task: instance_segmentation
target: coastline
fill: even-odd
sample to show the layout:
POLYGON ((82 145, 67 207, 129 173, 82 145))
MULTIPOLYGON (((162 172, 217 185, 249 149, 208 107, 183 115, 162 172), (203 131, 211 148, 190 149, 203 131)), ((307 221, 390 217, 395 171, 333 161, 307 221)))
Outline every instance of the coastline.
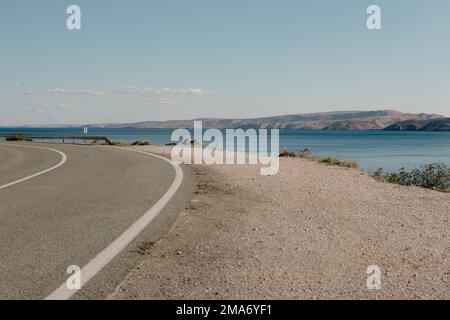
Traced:
MULTIPOLYGON (((419 299, 450 298, 447 285, 450 278, 450 249, 448 243, 449 236, 450 194, 414 187, 407 187, 383 183, 358 170, 330 166, 302 159, 280 158, 280 173, 273 176, 261 176, 257 166, 245 165, 192 165, 193 170, 197 178, 197 191, 168 234, 144 252, 146 256, 141 264, 131 271, 109 298, 114 299, 328 299, 398 299, 402 298, 419 299), (368 290, 366 286, 367 266, 380 265, 382 276, 382 290, 368 290)), ((170 147, 149 146, 136 148, 165 155, 170 155, 170 147)))
MULTIPOLYGON (((410 170, 429 163, 441 161, 450 167, 450 133, 440 132, 398 132, 376 131, 337 131, 315 130, 282 130, 280 132, 279 151, 289 149, 296 153, 305 148, 309 149, 313 154, 324 157, 335 157, 345 160, 356 160, 361 168, 367 171, 374 172, 380 168, 390 172, 397 172, 401 167, 410 170)), ((154 145, 164 145, 170 142, 173 131, 168 129, 89 129, 89 135, 105 136, 112 141, 128 143, 138 140, 149 141, 154 145)), ((78 129, 66 129, 62 130, 56 129, 48 130, 42 129, 16 130, 4 131, 0 130, 0 135, 22 131, 31 136, 52 136, 79 135, 82 131, 78 129)))

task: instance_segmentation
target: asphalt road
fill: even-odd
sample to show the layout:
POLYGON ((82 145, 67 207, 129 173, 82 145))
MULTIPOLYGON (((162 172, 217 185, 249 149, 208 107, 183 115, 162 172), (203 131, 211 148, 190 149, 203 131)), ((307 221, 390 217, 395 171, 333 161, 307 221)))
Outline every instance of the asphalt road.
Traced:
MULTIPOLYGON (((169 162, 147 155, 113 147, 101 146, 48 144, 18 144, 0 143, 0 299, 45 299, 64 283, 69 276, 66 272, 70 265, 85 266, 127 230, 164 196, 175 180, 175 171, 169 162), (1 187, 12 182, 46 170, 52 167, 56 168, 25 181, 6 187, 1 187), (34 147, 52 148, 56 150, 40 149, 34 147), (61 152, 68 158, 64 162, 61 152)), ((104 298, 142 257, 142 249, 159 239, 173 223, 185 202, 190 197, 194 187, 191 172, 183 167, 184 179, 179 189, 153 221, 123 250, 72 297, 80 299, 104 298)))
POLYGON ((59 162, 61 157, 56 153, 45 149, 17 147, 7 147, 3 144, 0 144, 0 186, 1 186, 13 181, 18 180, 26 176, 29 176, 39 171, 42 171, 55 165, 59 162))

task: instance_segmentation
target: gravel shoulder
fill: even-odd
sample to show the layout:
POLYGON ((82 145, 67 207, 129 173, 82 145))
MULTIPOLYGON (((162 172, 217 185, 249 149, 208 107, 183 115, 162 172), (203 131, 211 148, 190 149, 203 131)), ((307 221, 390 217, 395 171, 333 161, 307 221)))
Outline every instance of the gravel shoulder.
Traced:
MULTIPOLYGON (((413 187, 404 187, 382 183, 356 170, 333 167, 301 159, 281 158, 280 171, 276 176, 261 176, 257 167, 248 165, 210 166, 197 165, 192 167, 197 179, 197 191, 168 234, 145 251, 146 257, 140 265, 130 272, 109 298, 116 299, 417 299, 450 299, 450 195, 413 187), (369 291, 366 286, 368 265, 380 266, 382 289, 369 291)), ((163 147, 143 147, 142 149, 166 155, 170 149, 163 147)))

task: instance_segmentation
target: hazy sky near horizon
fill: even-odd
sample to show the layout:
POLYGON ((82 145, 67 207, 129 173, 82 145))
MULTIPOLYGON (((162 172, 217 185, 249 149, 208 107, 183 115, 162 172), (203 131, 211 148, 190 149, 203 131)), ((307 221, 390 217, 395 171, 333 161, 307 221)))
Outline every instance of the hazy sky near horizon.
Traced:
POLYGON ((450 1, 446 0, 276 0, 130 0, 126 1, 52 0, 29 1, 15 0, 0 3, 0 125, 129 122, 148 120, 187 119, 201 117, 253 117, 323 111, 393 109, 406 112, 450 114, 450 1), (367 7, 372 4, 380 5, 382 12, 382 30, 369 31, 366 26, 367 7), (66 28, 66 8, 72 4, 81 6, 81 30, 71 31, 66 28))

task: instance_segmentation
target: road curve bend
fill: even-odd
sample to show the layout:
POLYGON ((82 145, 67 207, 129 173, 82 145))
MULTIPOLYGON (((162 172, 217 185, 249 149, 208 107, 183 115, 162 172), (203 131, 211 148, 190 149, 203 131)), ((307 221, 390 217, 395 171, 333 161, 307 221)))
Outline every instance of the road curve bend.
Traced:
POLYGON ((105 146, 20 143, 15 146, 8 143, 0 143, 0 158, 5 160, 0 168, 0 183, 8 186, 0 189, 0 255, 2 259, 0 266, 0 299, 83 299, 102 298, 112 291, 132 267, 142 259, 140 248, 159 239, 173 223, 194 189, 193 179, 190 170, 186 167, 181 168, 165 158, 137 150, 105 146), (67 290, 66 281, 71 275, 66 272, 70 266, 78 266, 81 270, 81 291, 67 290), (18 156, 20 161, 11 161, 18 156))

